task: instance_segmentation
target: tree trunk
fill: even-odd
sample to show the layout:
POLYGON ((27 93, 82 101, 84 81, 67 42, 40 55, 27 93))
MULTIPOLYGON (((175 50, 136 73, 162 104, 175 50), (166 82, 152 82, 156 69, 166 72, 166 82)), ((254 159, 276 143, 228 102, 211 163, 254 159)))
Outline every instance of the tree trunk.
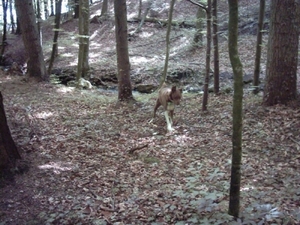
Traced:
POLYGON ((51 74, 52 69, 54 61, 54 60, 58 54, 58 39, 60 24, 61 12, 62 0, 58 0, 56 1, 55 12, 55 18, 54 33, 52 49, 51 56, 49 63, 48 70, 48 74, 51 74))
POLYGON ((293 0, 271 0, 271 11, 267 58, 266 78, 266 82, 264 90, 263 103, 268 106, 279 104, 286 104, 288 101, 296 99, 297 93, 297 73, 298 51, 299 36, 298 33, 297 3, 293 0))
POLYGON ((54 16, 54 2, 53 1, 55 0, 51 0, 50 3, 50 10, 51 8, 50 16, 54 16))
POLYGON ((108 7, 108 0, 103 0, 101 11, 101 15, 99 16, 106 18, 107 17, 108 7))
POLYGON ((214 92, 215 94, 219 94, 219 60, 218 35, 218 27, 217 8, 217 0, 213 0, 212 3, 213 24, 213 42, 214 60, 214 92))
POLYGON ((7 15, 8 1, 6 0, 2 0, 3 19, 3 28, 2 41, 2 45, 0 55, 0 65, 3 65, 4 57, 4 53, 6 44, 7 34, 6 36, 7 30, 7 15))
POLYGON ((118 78, 118 101, 129 101, 133 100, 131 83, 130 76, 130 67, 128 49, 128 41, 127 37, 128 33, 127 26, 127 17, 126 0, 114 0, 115 25, 116 45, 117 56, 118 78))
POLYGON ((193 40, 195 45, 198 46, 203 44, 203 34, 204 22, 206 15, 206 11, 200 7, 198 7, 196 22, 196 32, 194 36, 194 40, 193 40))
POLYGON ((80 18, 79 17, 79 0, 75 0, 74 5, 74 19, 80 18))
POLYGON ((234 75, 234 85, 233 108, 233 117, 232 152, 231 180, 230 187, 229 214, 235 217, 239 217, 240 199, 241 168, 242 148, 242 129, 243 119, 242 115, 243 85, 243 74, 242 65, 240 59, 239 60, 238 45, 238 0, 228 0, 229 6, 229 21, 228 28, 229 26, 228 42, 229 54, 232 67, 234 75))
POLYGON ((167 76, 168 66, 169 59, 170 45, 170 35, 172 20, 173 12, 175 1, 176 0, 171 0, 170 8, 169 10, 168 25, 166 37, 166 54, 164 66, 163 75, 160 82, 159 89, 163 86, 163 84, 165 81, 167 76))
POLYGON ((40 42, 38 31, 36 23, 35 13, 33 7, 32 0, 15 0, 15 5, 18 18, 19 19, 22 32, 22 36, 25 48, 28 56, 29 56, 28 65, 28 71, 30 76, 35 78, 40 81, 49 81, 49 77, 46 68, 42 48, 40 42))
POLYGON ((208 8, 207 8, 206 12, 207 18, 206 17, 207 25, 207 35, 206 33, 207 38, 206 57, 206 68, 204 85, 203 96, 202 107, 202 111, 206 111, 207 110, 208 98, 208 94, 209 76, 210 70, 211 52, 211 11, 211 0, 208 0, 207 3, 208 8))
POLYGON ((0 91, 0 169, 1 171, 12 167, 15 166, 16 161, 17 159, 21 159, 21 157, 15 144, 12 138, 9 127, 8 126, 4 108, 3 101, 2 93, 0 91))
POLYGON ((88 76, 89 66, 88 60, 89 56, 89 2, 85 0, 80 0, 79 3, 79 15, 80 13, 79 20, 79 46, 78 61, 77 76, 77 80, 78 82, 80 78, 88 76))
POLYGON ((44 16, 45 20, 47 20, 49 16, 48 9, 48 0, 44 0, 43 3, 44 1, 44 16))
POLYGON ((254 88, 253 93, 256 94, 259 92, 259 87, 258 89, 259 84, 260 66, 261 52, 262 38, 264 22, 265 4, 265 0, 260 0, 260 5, 259 18, 257 34, 256 50, 255 61, 254 73, 253 84, 254 88))
POLYGON ((10 16, 11 29, 11 33, 14 34, 15 32, 15 24, 14 19, 13 8, 13 4, 12 0, 9 0, 9 4, 10 16))

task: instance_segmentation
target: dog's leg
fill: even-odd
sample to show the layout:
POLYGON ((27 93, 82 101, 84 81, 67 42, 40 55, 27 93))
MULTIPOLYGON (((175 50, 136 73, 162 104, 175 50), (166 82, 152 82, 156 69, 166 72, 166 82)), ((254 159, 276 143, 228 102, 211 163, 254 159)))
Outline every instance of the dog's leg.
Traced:
POLYGON ((171 110, 169 111, 169 115, 171 126, 173 126, 173 112, 175 111, 171 110))
POLYGON ((154 106, 153 118, 155 118, 157 109, 158 109, 161 104, 160 100, 158 99, 157 99, 155 107, 154 106))
POLYGON ((172 131, 173 130, 172 125, 171 123, 173 122, 169 120, 171 120, 169 116, 169 112, 167 111, 165 111, 165 116, 167 124, 167 129, 168 131, 172 131))

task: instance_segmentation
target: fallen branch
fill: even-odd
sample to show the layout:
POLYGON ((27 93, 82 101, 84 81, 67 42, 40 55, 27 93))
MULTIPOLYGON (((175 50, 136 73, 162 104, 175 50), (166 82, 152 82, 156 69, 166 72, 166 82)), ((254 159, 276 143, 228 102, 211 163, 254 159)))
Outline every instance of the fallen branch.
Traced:
POLYGON ((133 154, 136 150, 144 149, 142 148, 148 147, 148 144, 146 144, 144 145, 131 148, 128 152, 129 154, 133 154))

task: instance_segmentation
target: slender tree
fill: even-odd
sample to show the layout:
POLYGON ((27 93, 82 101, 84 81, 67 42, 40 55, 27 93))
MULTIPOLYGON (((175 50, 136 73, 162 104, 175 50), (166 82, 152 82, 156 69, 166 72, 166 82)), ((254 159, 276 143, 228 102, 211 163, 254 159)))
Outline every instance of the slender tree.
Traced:
POLYGON ((115 25, 116 46, 117 56, 118 80, 118 101, 129 101, 133 100, 132 89, 130 77, 130 68, 128 48, 128 41, 127 37, 128 33, 127 26, 127 13, 126 0, 114 0, 115 25))
POLYGON ((101 15, 99 16, 106 18, 107 17, 108 9, 108 0, 103 0, 101 11, 101 15))
POLYGON ((266 79, 263 100, 264 105, 271 106, 279 103, 285 105, 288 101, 296 99, 297 93, 297 69, 298 57, 299 29, 299 15, 297 12, 297 4, 296 0, 271 0, 271 9, 270 24, 267 56, 266 79))
POLYGON ((242 150, 242 126, 243 122, 242 111, 243 87, 243 79, 242 64, 239 58, 238 47, 238 0, 228 0, 229 6, 229 17, 228 30, 229 28, 228 41, 229 55, 234 75, 234 85, 233 108, 233 123, 232 146, 232 157, 231 174, 230 191, 229 210, 229 214, 235 217, 239 217, 240 199, 241 168, 242 150))
POLYGON ((259 90, 258 86, 259 84, 260 65, 261 54, 262 40, 263 29, 264 23, 265 5, 265 0, 260 0, 260 4, 259 17, 257 35, 256 49, 255 62, 254 73, 253 84, 254 88, 252 93, 257 94, 259 90))
POLYGON ((166 79, 167 75, 168 67, 169 58, 170 46, 170 34, 171 30, 172 22, 173 11, 175 3, 175 0, 171 0, 170 8, 169 10, 168 25, 166 37, 166 54, 164 66, 163 75, 160 82, 159 88, 161 88, 166 79))
POLYGON ((3 64, 4 58, 4 53, 6 44, 7 34, 7 15, 8 1, 6 0, 2 0, 3 19, 3 26, 2 41, 2 45, 0 55, 0 64, 3 64))
POLYGON ((207 19, 206 17, 207 25, 207 32, 206 36, 207 38, 206 57, 206 69, 204 83, 203 96, 202 107, 202 111, 206 111, 207 110, 208 98, 208 94, 209 76, 210 70, 211 52, 211 18, 212 20, 211 11, 211 0, 207 0, 207 8, 206 13, 207 19))
POLYGON ((79 0, 74 0, 74 17, 75 19, 79 18, 79 0))
POLYGON ((50 16, 54 16, 54 0, 50 0, 50 10, 51 8, 50 16))
POLYGON ((194 43, 196 46, 204 44, 203 43, 203 35, 204 23, 206 16, 206 10, 200 7, 198 7, 196 19, 196 32, 194 36, 194 43))
POLYGON ((55 19, 54 30, 54 34, 52 48, 51 57, 49 63, 48 70, 48 74, 51 74, 52 69, 54 61, 54 60, 58 54, 58 39, 60 24, 61 12, 62 0, 57 0, 55 4, 55 19))
POLYGON ((217 0, 212 0, 212 4, 213 28, 213 41, 214 67, 214 93, 217 94, 219 93, 219 60, 218 35, 218 26, 217 7, 217 0))
POLYGON ((42 48, 40 42, 38 31, 36 23, 36 19, 32 2, 32 0, 15 0, 15 5, 17 14, 20 24, 22 32, 22 36, 24 44, 27 54, 29 58, 27 66, 28 70, 30 76, 35 78, 40 81, 49 81, 49 76, 46 69, 42 48))
POLYGON ((12 0, 9 0, 9 4, 10 18, 11 28, 11 32, 12 34, 15 33, 15 24, 13 10, 13 4, 12 0))
POLYGON ((47 19, 48 19, 49 15, 48 6, 48 0, 44 0, 43 3, 44 1, 44 18, 47 19))
POLYGON ((16 146, 11 134, 10 130, 8 126, 4 108, 3 101, 2 93, 0 91, 0 171, 7 170, 15 166, 16 160, 21 158, 21 157, 16 146))
POLYGON ((88 74, 89 66, 88 58, 89 54, 89 2, 85 0, 80 0, 79 3, 79 48, 78 59, 77 76, 77 80, 78 82, 80 78, 84 77, 86 78, 88 74))

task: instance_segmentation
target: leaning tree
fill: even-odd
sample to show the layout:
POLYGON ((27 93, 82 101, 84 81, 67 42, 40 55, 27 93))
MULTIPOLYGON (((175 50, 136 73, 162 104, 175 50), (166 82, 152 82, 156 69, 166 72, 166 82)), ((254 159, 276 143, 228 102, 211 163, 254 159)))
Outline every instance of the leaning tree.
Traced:
POLYGON ((16 162, 16 160, 21 158, 17 148, 13 139, 8 125, 4 108, 2 93, 0 91, 0 172, 6 171, 15 166, 16 162))

